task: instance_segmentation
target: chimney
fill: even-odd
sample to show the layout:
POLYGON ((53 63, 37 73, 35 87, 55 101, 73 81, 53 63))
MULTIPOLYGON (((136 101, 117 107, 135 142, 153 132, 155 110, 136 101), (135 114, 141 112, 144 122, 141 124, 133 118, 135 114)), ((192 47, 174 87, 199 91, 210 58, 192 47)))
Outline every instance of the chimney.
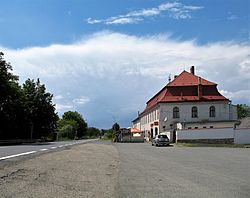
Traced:
POLYGON ((191 74, 195 75, 195 67, 193 66, 191 66, 190 71, 191 74))
POLYGON ((138 118, 140 114, 140 111, 136 112, 138 113, 138 118))
POLYGON ((198 77, 198 98, 201 99, 202 97, 202 90, 201 77, 198 77))

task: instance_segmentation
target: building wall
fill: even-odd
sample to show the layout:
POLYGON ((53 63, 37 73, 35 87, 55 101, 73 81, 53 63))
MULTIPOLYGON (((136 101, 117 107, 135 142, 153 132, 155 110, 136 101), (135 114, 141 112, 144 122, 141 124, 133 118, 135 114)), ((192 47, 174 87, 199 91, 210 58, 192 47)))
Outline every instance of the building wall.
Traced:
POLYGON ((141 125, 140 121, 141 123, 140 119, 137 119, 137 120, 133 122, 133 124, 132 128, 135 128, 141 130, 141 125))
POLYGON ((220 102, 202 102, 174 103, 161 103, 160 106, 160 131, 164 131, 164 127, 165 125, 165 130, 169 130, 174 127, 175 124, 181 122, 179 123, 188 122, 200 122, 205 121, 209 122, 218 121, 223 121, 236 120, 237 118, 237 114, 234 106, 224 101, 220 102), (173 118, 173 110, 174 106, 179 108, 179 113, 180 117, 178 118, 173 118), (194 107, 195 105, 198 109, 198 117, 196 118, 192 118, 192 107, 194 107), (209 110, 210 106, 214 106, 216 110, 215 117, 210 117, 209 114, 209 110))
POLYGON ((233 128, 235 127, 235 123, 238 123, 235 121, 229 121, 225 122, 222 121, 218 122, 204 122, 188 123, 177 123, 177 129, 196 129, 213 128, 233 128))
POLYGON ((250 144, 250 128, 243 129, 225 128, 217 128, 213 129, 204 129, 184 130, 178 130, 177 133, 177 142, 196 142, 203 143, 201 142, 214 143, 225 143, 246 144, 250 144))
POLYGON ((178 130, 177 133, 177 141, 182 140, 191 140, 200 139, 198 140, 207 139, 233 139, 234 137, 234 129, 232 128, 218 128, 216 129, 205 129, 187 130, 178 130))
POLYGON ((243 129, 236 129, 235 132, 235 136, 234 143, 239 144, 250 144, 250 128, 247 128, 243 129))
POLYGON ((159 108, 157 107, 155 108, 154 108, 150 111, 146 113, 143 114, 140 119, 141 121, 141 131, 143 131, 145 135, 145 138, 148 142, 151 138, 151 136, 154 137, 155 135, 160 133, 159 128, 159 116, 160 116, 159 112, 159 108))

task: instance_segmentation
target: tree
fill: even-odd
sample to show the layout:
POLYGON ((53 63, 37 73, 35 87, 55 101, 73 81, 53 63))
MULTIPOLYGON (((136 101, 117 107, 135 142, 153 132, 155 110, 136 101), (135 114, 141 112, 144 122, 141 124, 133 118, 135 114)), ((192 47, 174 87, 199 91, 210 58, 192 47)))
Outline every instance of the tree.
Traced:
POLYGON ((23 93, 20 86, 18 84, 18 76, 15 75, 11 73, 12 70, 12 66, 4 60, 3 55, 4 55, 1 51, 0 54, 0 124, 1 122, 0 129, 0 139, 9 139, 18 138, 22 137, 23 127, 24 127, 23 106, 23 93))
POLYGON ((86 133, 87 129, 87 124, 84 120, 82 116, 82 115, 75 111, 75 112, 70 111, 63 113, 62 119, 67 120, 72 120, 76 122, 77 124, 77 133, 76 133, 78 138, 82 138, 86 133))
POLYGON ((33 80, 29 79, 28 78, 23 85, 23 90, 25 98, 25 111, 27 118, 28 124, 30 128, 30 137, 33 138, 39 138, 48 136, 51 133, 55 130, 56 126, 56 121, 58 120, 58 116, 55 112, 55 106, 52 102, 53 95, 50 93, 46 92, 45 84, 41 84, 39 79, 38 78, 36 82, 33 80))
POLYGON ((120 128, 119 124, 117 123, 116 123, 112 126, 112 130, 116 132, 118 132, 120 128))
POLYGON ((94 127, 89 127, 87 130, 87 135, 90 137, 94 137, 95 136, 96 137, 100 135, 100 130, 94 127))
POLYGON ((58 135, 58 139, 75 139, 77 134, 76 134, 78 126, 77 122, 73 120, 69 120, 61 119, 57 122, 57 129, 58 135))
POLYGON ((119 140, 118 139, 120 127, 118 123, 115 123, 112 127, 113 133, 113 137, 114 137, 113 141, 115 142, 119 140))
POLYGON ((55 106, 52 102, 53 95, 47 92, 46 91, 45 85, 40 83, 39 79, 36 81, 28 79, 21 87, 18 83, 18 77, 11 73, 13 67, 2 58, 4 54, 0 51, 0 124, 0 139, 21 139, 34 138, 40 138, 49 134, 54 131, 58 117, 55 111, 55 106))
POLYGON ((244 104, 237 104, 237 110, 238 118, 240 119, 245 117, 249 117, 250 115, 250 107, 248 105, 244 104))

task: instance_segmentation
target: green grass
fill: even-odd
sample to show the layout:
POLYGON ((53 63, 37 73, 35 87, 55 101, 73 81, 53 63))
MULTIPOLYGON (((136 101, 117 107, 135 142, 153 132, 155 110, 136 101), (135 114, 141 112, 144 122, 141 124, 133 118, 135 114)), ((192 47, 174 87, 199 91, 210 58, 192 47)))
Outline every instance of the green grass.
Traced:
POLYGON ((221 147, 236 148, 250 148, 250 144, 213 144, 197 143, 177 143, 174 145, 178 146, 189 147, 221 147))

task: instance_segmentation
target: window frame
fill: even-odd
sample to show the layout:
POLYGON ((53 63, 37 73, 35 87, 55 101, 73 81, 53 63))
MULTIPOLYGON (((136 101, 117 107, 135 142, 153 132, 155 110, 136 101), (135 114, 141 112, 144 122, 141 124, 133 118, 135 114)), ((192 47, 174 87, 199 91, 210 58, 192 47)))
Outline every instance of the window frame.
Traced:
POLYGON ((198 110, 197 106, 193 106, 191 110, 191 117, 194 118, 198 118, 198 110))
POLYGON ((173 117, 174 119, 179 118, 180 118, 180 111, 178 107, 174 107, 173 110, 173 117))
POLYGON ((209 117, 216 117, 216 110, 215 106, 210 106, 209 111, 209 117))

